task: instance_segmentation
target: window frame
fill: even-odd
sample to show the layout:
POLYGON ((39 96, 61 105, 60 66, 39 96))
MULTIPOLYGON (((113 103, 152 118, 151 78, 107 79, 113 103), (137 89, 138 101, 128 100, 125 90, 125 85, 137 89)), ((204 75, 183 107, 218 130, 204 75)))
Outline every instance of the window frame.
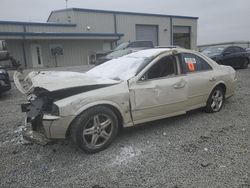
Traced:
POLYGON ((193 53, 187 52, 182 52, 181 54, 180 52, 180 57, 179 57, 181 60, 181 73, 184 74, 192 74, 199 73, 203 72, 212 71, 214 70, 213 66, 211 66, 209 62, 204 58, 199 55, 193 53), (185 67, 184 54, 189 54, 195 57, 195 56, 199 58, 206 63, 209 67, 209 69, 205 70, 196 70, 191 72, 187 71, 187 69, 183 67, 185 67))
POLYGON ((138 80, 136 81, 140 83, 143 82, 148 82, 156 80, 160 80, 164 79, 169 78, 177 77, 181 75, 181 69, 180 60, 178 56, 178 54, 163 54, 165 55, 161 55, 152 60, 151 63, 149 63, 148 67, 145 67, 141 72, 141 76, 139 76, 138 80), (175 60, 176 67, 177 73, 176 75, 167 76, 161 77, 150 79, 146 79, 144 80, 142 79, 147 72, 157 63, 162 59, 167 57, 168 56, 174 56, 175 60))

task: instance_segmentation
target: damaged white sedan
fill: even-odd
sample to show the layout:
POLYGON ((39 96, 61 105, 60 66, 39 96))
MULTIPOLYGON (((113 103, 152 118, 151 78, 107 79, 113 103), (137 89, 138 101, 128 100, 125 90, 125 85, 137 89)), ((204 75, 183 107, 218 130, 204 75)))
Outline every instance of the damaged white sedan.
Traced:
POLYGON ((233 95, 236 84, 236 73, 234 69, 228 66, 218 65, 217 63, 198 52, 182 49, 161 49, 145 50, 130 54, 120 58, 109 61, 101 65, 96 67, 85 73, 46 71, 32 72, 22 81, 20 81, 21 74, 16 72, 14 76, 14 80, 17 87, 20 91, 28 96, 28 102, 22 105, 22 111, 26 113, 26 126, 32 128, 23 132, 25 139, 38 140, 46 144, 49 140, 71 138, 80 148, 87 152, 97 152, 108 147, 114 139, 121 127, 127 127, 146 122, 178 115, 183 114, 190 110, 203 107, 209 112, 216 112, 220 111, 224 103, 225 99, 233 95))

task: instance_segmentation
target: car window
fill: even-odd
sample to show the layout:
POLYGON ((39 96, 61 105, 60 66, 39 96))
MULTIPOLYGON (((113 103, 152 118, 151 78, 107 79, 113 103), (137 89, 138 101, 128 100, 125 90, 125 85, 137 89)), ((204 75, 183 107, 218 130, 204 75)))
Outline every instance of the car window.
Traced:
POLYGON ((235 51, 234 47, 230 47, 226 49, 225 52, 226 53, 235 53, 235 51))
POLYGON ((187 53, 183 53, 182 56, 182 73, 194 72, 203 71, 211 70, 212 68, 207 62, 207 61, 200 57, 194 54, 187 53))
POLYGON ((240 47, 234 47, 235 52, 239 52, 237 53, 241 52, 244 52, 244 49, 240 47))
POLYGON ((146 80, 150 79, 154 79, 171 76, 177 75, 177 65, 176 60, 174 56, 166 56, 161 59, 152 66, 143 77, 144 81, 146 78, 146 80))

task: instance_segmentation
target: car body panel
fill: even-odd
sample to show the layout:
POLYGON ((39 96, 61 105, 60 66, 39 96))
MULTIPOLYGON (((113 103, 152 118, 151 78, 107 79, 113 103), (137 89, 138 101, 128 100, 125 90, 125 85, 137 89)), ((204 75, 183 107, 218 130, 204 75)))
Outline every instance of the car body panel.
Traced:
MULTIPOLYGON (((96 78, 92 75, 80 74, 82 73, 75 74, 76 79, 71 72, 70 79, 64 83, 66 88, 73 86, 97 84, 109 84, 105 87, 92 89, 56 100, 52 103, 59 109, 58 115, 48 114, 43 114, 43 125, 46 132, 46 136, 53 139, 65 138, 68 130, 70 126, 79 115, 92 107, 100 105, 105 105, 110 107, 120 114, 122 118, 122 127, 132 126, 141 123, 173 116, 183 114, 190 110, 197 108, 204 107, 211 92, 218 84, 224 84, 226 88, 226 97, 232 96, 236 85, 236 79, 235 70, 228 66, 219 65, 212 60, 197 52, 184 49, 155 49, 153 50, 146 50, 139 53, 142 56, 149 54, 154 57, 152 61, 144 66, 140 72, 129 78, 122 80, 116 80, 96 78), (168 77, 163 77, 159 79, 145 80, 141 79, 145 72, 149 70, 151 66, 155 64, 159 58, 180 53, 191 53, 201 57, 212 67, 213 70, 182 74, 180 70, 180 62, 178 62, 178 74, 168 77), (90 77, 94 79, 92 81, 90 77)), ((69 78, 61 73, 56 73, 57 77, 51 73, 44 73, 39 79, 46 77, 46 81, 40 84, 37 80, 33 86, 38 87, 45 87, 50 93, 54 89, 63 89, 63 83, 56 85, 59 82, 69 78), (49 80, 53 78, 51 82, 49 80)))

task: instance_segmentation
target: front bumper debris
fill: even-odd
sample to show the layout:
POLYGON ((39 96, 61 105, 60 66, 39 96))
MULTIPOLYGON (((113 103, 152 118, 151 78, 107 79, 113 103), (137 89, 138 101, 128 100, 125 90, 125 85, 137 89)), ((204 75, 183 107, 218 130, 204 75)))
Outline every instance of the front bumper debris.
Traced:
POLYGON ((44 134, 37 131, 33 130, 31 124, 27 122, 27 118, 25 118, 25 126, 22 131, 22 133, 23 139, 31 142, 34 143, 41 145, 43 145, 43 146, 48 144, 52 142, 52 140, 48 139, 44 134))

